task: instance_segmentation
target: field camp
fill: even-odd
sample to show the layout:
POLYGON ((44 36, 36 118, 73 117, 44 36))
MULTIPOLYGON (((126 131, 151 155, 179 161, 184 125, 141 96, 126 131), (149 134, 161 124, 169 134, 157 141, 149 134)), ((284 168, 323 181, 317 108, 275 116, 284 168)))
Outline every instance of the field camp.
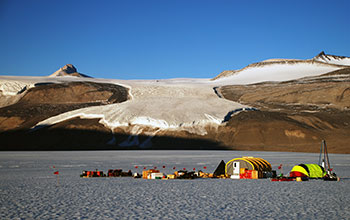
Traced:
MULTIPOLYGON (((146 179, 195 179, 200 178, 243 179, 264 179, 269 178, 273 181, 307 181, 311 179, 319 179, 327 181, 339 181, 340 179, 333 171, 330 165, 327 149, 326 142, 322 141, 321 149, 319 159, 319 164, 298 164, 293 167, 288 176, 284 176, 282 172, 277 175, 276 170, 273 170, 271 165, 266 159, 255 157, 240 157, 231 159, 226 164, 222 159, 217 168, 211 173, 205 172, 200 169, 197 171, 196 167, 191 170, 185 168, 176 171, 172 174, 166 174, 156 167, 150 169, 149 168, 135 165, 135 169, 143 169, 141 174, 137 172, 134 173, 130 170, 124 173, 122 169, 109 169, 106 175, 101 171, 83 171, 80 176, 84 178, 99 177, 130 177, 146 179)), ((281 163, 277 169, 280 171, 283 165, 281 163)), ((202 169, 207 170, 206 165, 202 169)), ((172 170, 176 170, 175 165, 172 170)), ((165 166, 162 166, 164 171, 165 166)))

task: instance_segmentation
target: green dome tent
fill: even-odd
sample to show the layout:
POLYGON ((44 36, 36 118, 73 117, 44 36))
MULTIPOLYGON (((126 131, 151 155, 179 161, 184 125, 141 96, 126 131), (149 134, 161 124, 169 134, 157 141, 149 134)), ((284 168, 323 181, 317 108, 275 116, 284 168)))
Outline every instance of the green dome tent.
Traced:
POLYGON ((316 164, 300 164, 293 167, 290 173, 290 177, 301 177, 318 178, 323 178, 326 174, 324 168, 316 164))

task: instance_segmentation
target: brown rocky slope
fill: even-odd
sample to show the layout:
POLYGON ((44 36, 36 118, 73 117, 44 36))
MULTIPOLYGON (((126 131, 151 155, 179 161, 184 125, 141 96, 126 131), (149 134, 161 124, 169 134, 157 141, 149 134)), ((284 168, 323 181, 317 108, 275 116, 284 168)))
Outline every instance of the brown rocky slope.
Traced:
POLYGON ((246 150, 276 150, 310 152, 317 152, 322 139, 326 139, 329 144, 331 153, 350 153, 350 67, 320 76, 279 83, 275 83, 269 82, 250 85, 224 86, 219 88, 219 92, 225 98, 252 106, 260 110, 258 111, 251 111, 233 115, 231 119, 223 129, 232 129, 231 141, 227 136, 227 142, 231 142, 235 149, 246 150))
POLYGON ((66 82, 57 84, 51 83, 38 85, 28 90, 18 102, 12 105, 0 108, 0 131, 19 130, 29 129, 39 122, 47 118, 69 111, 90 106, 103 105, 122 102, 128 100, 128 89, 118 85, 102 83, 86 82, 66 82))

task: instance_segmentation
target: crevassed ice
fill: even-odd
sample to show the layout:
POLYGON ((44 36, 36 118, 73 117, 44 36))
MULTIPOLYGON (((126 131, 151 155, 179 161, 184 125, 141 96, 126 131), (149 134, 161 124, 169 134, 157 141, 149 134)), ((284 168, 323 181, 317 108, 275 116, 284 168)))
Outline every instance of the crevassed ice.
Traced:
POLYGON ((10 81, 0 80, 0 91, 2 91, 3 95, 11 96, 15 96, 16 95, 21 91, 26 88, 30 88, 34 86, 33 84, 17 81, 10 81))

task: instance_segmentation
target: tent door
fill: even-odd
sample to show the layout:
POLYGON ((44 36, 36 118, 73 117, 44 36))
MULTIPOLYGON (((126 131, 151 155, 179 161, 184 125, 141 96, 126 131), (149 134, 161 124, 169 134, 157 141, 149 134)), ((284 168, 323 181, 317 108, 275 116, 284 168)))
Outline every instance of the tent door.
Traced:
POLYGON ((239 175, 240 173, 240 162, 234 162, 233 165, 233 175, 239 175))

